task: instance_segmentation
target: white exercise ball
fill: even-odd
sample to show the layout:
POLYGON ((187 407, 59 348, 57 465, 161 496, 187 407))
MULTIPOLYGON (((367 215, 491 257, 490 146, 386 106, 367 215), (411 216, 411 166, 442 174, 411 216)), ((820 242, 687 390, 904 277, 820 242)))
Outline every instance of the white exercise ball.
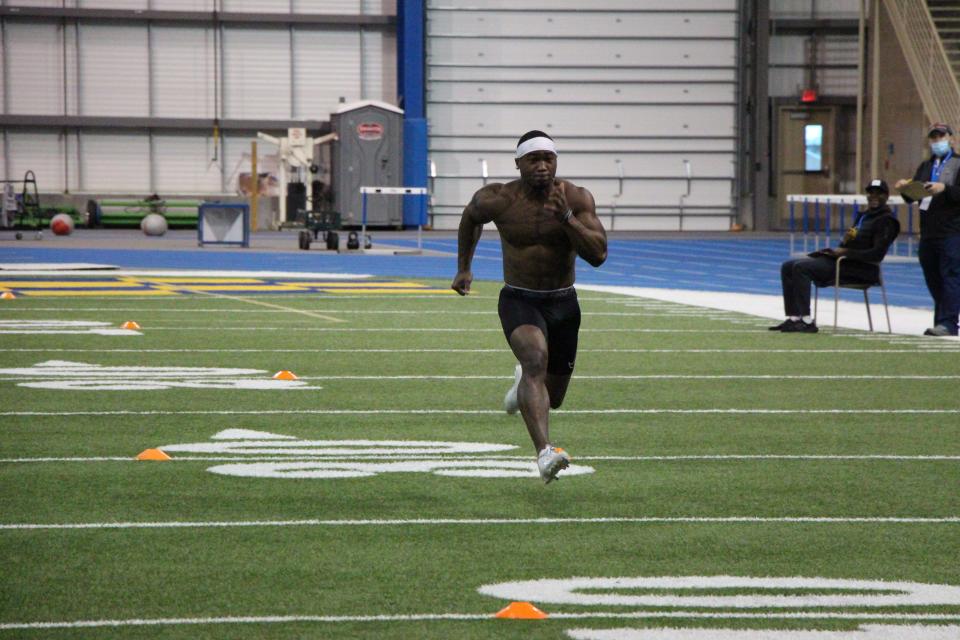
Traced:
POLYGON ((164 235, 168 228, 168 224, 164 216, 156 213, 151 213, 143 218, 140 225, 142 231, 149 236, 160 236, 164 235))

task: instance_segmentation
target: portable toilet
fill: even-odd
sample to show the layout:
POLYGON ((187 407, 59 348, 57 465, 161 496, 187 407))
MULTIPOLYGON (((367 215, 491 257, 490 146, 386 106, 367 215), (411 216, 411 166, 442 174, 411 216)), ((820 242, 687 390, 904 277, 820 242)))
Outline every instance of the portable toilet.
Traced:
MULTIPOLYGON (((360 226, 362 214, 361 186, 402 186, 403 172, 403 110, 384 102, 373 100, 341 104, 337 111, 331 114, 331 130, 339 135, 331 150, 331 168, 334 197, 334 210, 340 213, 344 226, 360 226)), ((403 227, 403 197, 387 195, 369 195, 367 203, 367 225, 377 227, 403 227)))

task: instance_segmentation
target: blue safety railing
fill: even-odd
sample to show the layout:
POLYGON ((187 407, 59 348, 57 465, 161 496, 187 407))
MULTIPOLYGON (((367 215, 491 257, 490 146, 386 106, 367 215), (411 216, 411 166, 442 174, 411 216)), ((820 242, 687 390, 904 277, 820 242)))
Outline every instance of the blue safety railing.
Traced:
MULTIPOLYGON (((834 231, 841 239, 846 231, 858 219, 861 209, 866 207, 866 196, 848 195, 798 194, 787 196, 789 215, 789 245, 791 254, 807 253, 832 246, 834 231), (799 244, 796 237, 800 233, 799 244)), ((900 223, 901 232, 887 255, 908 258, 916 257, 914 223, 916 203, 905 203, 900 196, 891 196, 887 203, 900 223)))

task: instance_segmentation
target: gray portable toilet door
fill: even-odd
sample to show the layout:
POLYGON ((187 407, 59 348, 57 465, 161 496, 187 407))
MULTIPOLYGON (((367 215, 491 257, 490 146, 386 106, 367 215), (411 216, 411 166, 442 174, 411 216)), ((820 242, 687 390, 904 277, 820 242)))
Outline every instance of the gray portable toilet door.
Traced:
MULTIPOLYGON (((395 165, 395 157, 399 157, 399 149, 392 148, 397 136, 392 129, 403 121, 372 108, 368 108, 349 114, 347 120, 349 130, 355 134, 357 142, 356 146, 357 158, 349 160, 354 169, 350 174, 350 183, 351 194, 358 194, 360 186, 394 186, 399 185, 397 178, 400 167, 395 165)), ((367 225, 386 225, 397 224, 402 220, 399 207, 402 201, 397 197, 374 195, 368 199, 367 225)))

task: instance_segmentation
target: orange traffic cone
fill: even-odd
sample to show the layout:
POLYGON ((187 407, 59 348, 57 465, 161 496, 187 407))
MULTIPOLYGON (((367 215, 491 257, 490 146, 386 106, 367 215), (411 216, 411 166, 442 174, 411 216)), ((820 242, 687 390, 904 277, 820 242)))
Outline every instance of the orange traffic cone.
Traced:
POLYGON ((145 450, 136 456, 136 460, 147 461, 168 461, 173 459, 167 454, 160 449, 153 448, 145 450))
POLYGON ((549 615, 528 602, 517 602, 515 601, 496 613, 494 617, 505 619, 547 619, 549 615))
POLYGON ((273 375, 273 379, 282 380, 297 380, 298 378, 294 373, 288 370, 282 370, 273 375))
POLYGON ((133 330, 137 330, 141 329, 140 325, 134 321, 125 321, 121 326, 122 329, 133 330))
POLYGON ((10 291, 6 291, 1 294, 0 295, 0 299, 7 300, 11 300, 16 299, 16 297, 14 293, 10 291))

